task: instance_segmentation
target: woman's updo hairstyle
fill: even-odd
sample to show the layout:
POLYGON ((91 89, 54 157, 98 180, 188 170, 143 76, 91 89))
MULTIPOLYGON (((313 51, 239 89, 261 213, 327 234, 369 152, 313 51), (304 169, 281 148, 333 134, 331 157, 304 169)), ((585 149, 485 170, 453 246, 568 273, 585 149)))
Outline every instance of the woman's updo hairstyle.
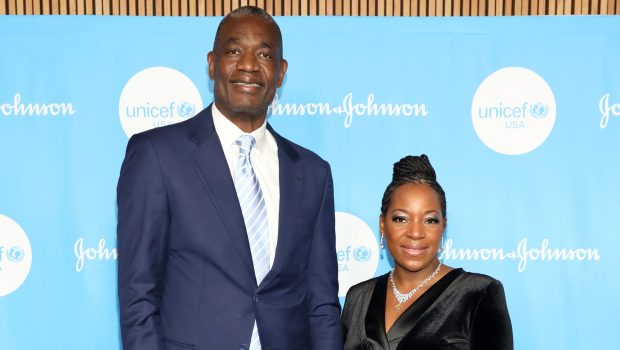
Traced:
POLYGON ((439 197, 443 217, 446 218, 446 203, 445 192, 437 181, 435 171, 426 155, 423 154, 419 156, 406 156, 393 165, 393 177, 391 183, 387 186, 382 199, 381 211, 382 215, 386 215, 387 210, 391 203, 393 194, 396 189, 402 185, 410 183, 415 184, 424 184, 429 186, 436 191, 439 197))

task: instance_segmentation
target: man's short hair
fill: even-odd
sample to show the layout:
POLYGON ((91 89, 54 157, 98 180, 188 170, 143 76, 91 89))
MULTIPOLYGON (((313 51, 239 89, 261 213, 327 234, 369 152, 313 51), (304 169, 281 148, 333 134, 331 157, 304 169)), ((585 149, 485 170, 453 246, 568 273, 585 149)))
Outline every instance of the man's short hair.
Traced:
POLYGON ((273 18, 267 11, 259 7, 253 6, 244 6, 236 9, 227 14, 221 21, 218 26, 215 37, 214 43, 213 50, 215 50, 215 46, 219 38, 222 26, 227 21, 231 18, 237 18, 245 16, 254 16, 259 17, 263 19, 267 22, 271 24, 275 27, 279 43, 280 50, 278 50, 282 59, 282 36, 280 28, 276 21, 273 18))

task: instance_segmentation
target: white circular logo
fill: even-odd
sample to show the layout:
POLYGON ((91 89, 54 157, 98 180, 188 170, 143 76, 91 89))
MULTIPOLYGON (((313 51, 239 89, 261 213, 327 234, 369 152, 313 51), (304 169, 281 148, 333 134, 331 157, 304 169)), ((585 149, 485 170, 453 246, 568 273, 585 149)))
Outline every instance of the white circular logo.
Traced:
POLYGON ((30 271, 32 260, 32 254, 29 240, 22 228, 14 221, 8 217, 0 214, 0 297, 10 294, 20 287, 27 277, 30 271))
POLYGON ((479 86, 474 96, 471 111, 473 126, 480 140, 489 148, 499 153, 509 155, 518 155, 527 153, 537 148, 547 139, 553 128, 556 116, 556 104, 552 90, 543 78, 531 70, 520 67, 508 67, 496 71, 487 77, 479 86))
POLYGON ((351 286, 357 283, 373 277, 377 268, 379 257, 378 245, 374 234, 368 225, 363 221, 354 215, 342 212, 336 212, 336 243, 338 266, 339 290, 339 296, 344 297, 351 286))
POLYGON ((181 72, 167 67, 150 67, 139 72, 129 79, 122 91, 119 103, 119 113, 121 125, 128 136, 150 129, 183 121, 193 116, 203 108, 199 91, 193 82, 181 72))

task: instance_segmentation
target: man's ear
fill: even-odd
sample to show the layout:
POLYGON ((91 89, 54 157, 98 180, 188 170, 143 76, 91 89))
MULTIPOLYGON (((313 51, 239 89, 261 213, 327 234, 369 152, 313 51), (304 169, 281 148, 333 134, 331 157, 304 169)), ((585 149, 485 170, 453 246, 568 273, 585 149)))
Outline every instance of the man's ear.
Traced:
POLYGON ((210 51, 207 56, 209 77, 212 80, 214 80, 214 75, 215 71, 214 66, 215 62, 213 61, 215 60, 214 55, 215 55, 213 51, 210 51))

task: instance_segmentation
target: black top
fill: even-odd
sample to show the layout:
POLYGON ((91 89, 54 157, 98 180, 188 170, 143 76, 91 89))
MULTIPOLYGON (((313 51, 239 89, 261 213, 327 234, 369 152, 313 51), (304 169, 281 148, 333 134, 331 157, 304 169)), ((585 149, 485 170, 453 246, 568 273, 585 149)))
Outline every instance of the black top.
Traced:
POLYGON ((385 329, 385 306, 388 274, 354 285, 347 294, 342 316, 344 335, 344 350, 435 350, 446 349, 469 350, 513 350, 512 328, 507 308, 502 284, 497 280, 485 275, 466 272, 461 269, 454 269, 432 286, 405 310, 386 334, 385 329))
POLYGON ((369 306, 369 311, 366 317, 365 324, 367 336, 381 344, 382 348, 392 350, 400 349, 397 347, 401 341, 409 332, 423 313, 460 274, 464 273, 463 269, 458 268, 451 271, 433 285, 404 311, 398 318, 386 334, 385 325, 385 305, 387 289, 388 274, 379 277, 375 286, 369 306))

